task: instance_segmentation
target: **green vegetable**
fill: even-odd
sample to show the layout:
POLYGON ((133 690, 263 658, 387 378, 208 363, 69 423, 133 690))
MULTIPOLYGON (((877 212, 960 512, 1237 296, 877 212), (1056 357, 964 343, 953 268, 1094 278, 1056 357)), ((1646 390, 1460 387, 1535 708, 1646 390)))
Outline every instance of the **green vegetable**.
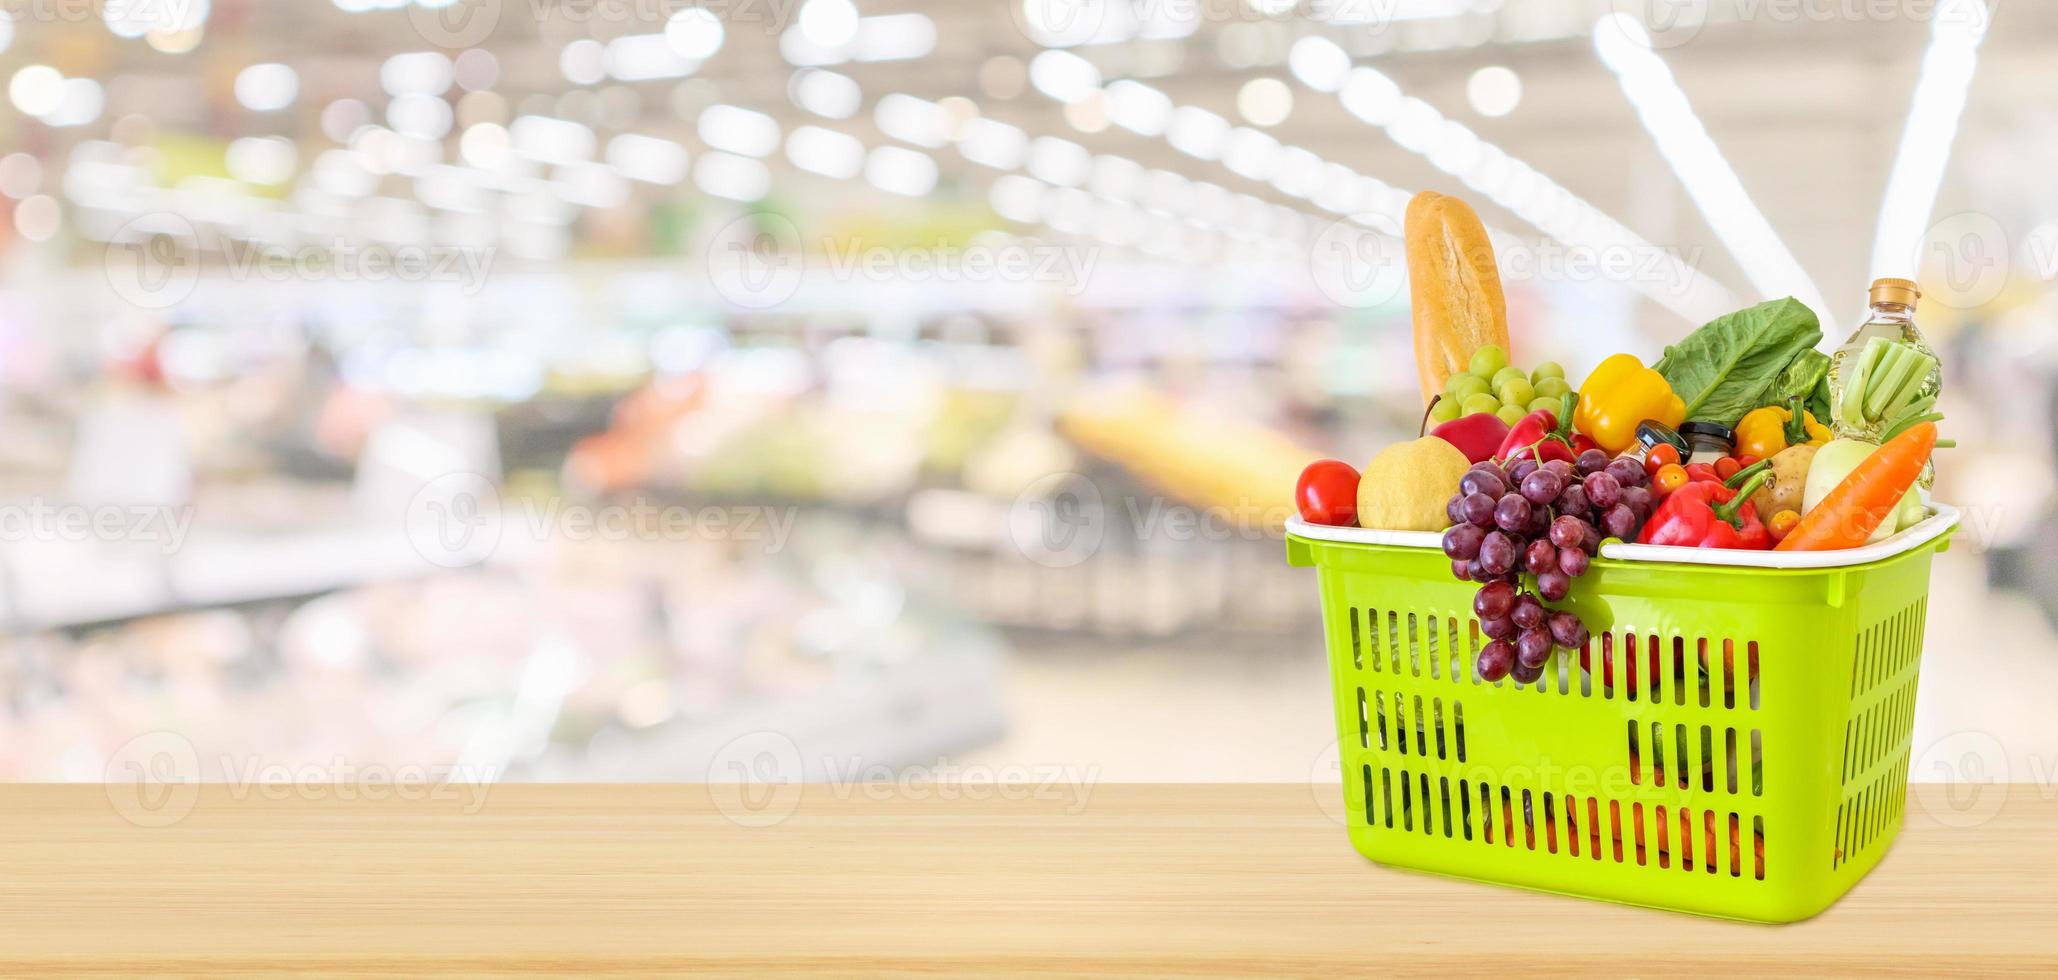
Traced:
MULTIPOLYGON (((1831 363, 1829 357, 1811 348, 1798 354, 1782 374, 1772 393, 1768 404, 1786 404, 1798 396, 1803 400, 1802 408, 1824 421, 1832 417, 1828 373, 1831 363)), ((1801 417, 1797 410, 1795 418, 1801 417)))
POLYGON ((1792 364, 1822 340, 1816 314, 1790 297, 1764 303, 1715 319, 1668 348, 1654 367, 1686 403, 1686 418, 1710 421, 1733 427, 1749 410, 1782 401, 1777 390, 1792 364))
POLYGON ((1934 412, 1936 397, 1919 393, 1939 366, 1936 358, 1906 343, 1875 336, 1860 350, 1849 380, 1845 382, 1838 407, 1838 420, 1850 430, 1869 437, 1876 432, 1883 441, 1921 421, 1936 421, 1943 417, 1934 412))

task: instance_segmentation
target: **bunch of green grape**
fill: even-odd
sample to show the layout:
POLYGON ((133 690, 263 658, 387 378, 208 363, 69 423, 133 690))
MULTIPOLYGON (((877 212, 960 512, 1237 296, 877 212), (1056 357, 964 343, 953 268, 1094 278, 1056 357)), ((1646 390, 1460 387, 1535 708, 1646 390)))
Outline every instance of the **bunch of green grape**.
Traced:
POLYGON ((1479 413, 1494 414, 1511 427, 1530 412, 1540 409, 1561 410, 1563 396, 1573 390, 1565 379, 1563 368, 1555 362, 1544 362, 1529 372, 1509 365, 1507 353, 1497 345, 1484 345, 1474 353, 1465 372, 1453 374, 1446 383, 1441 398, 1430 412, 1430 424, 1434 425, 1479 413))

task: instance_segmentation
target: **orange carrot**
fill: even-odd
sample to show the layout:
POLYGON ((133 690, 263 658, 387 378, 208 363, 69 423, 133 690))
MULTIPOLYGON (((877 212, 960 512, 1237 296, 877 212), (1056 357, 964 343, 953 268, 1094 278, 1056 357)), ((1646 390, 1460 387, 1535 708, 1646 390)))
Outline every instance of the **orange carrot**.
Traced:
POLYGON ((1899 434, 1858 464, 1774 549, 1785 551, 1815 551, 1845 549, 1862 545, 1896 507, 1918 477, 1938 438, 1935 424, 1924 421, 1899 434))

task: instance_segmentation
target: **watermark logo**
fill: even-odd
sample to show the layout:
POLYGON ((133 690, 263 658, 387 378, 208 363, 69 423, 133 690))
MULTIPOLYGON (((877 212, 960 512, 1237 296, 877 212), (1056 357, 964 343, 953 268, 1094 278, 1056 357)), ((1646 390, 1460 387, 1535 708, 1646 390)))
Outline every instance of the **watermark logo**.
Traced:
POLYGON ((1708 0, 1612 0, 1614 12, 1624 16, 1603 18, 1610 28, 1624 33, 1632 42, 1656 50, 1680 47, 1696 38, 1705 25, 1708 13, 1708 0))
POLYGON ((802 239, 798 226, 784 215, 767 211, 742 215, 726 223, 715 235, 706 251, 707 273, 717 293, 737 306, 754 310, 775 308, 790 300, 799 289, 805 268, 802 239))
POLYGON ((166 505, 115 505, 51 504, 38 497, 26 501, 0 505, 0 543, 49 543, 82 544, 98 542, 154 543, 167 555, 179 550, 195 516, 192 508, 166 505))
POLYGON ((1379 224, 1392 224, 1381 216, 1362 215, 1328 222, 1314 238, 1309 254, 1310 269, 1317 288, 1333 303, 1357 310, 1393 303, 1408 283, 1408 273, 1404 246, 1396 236, 1375 229, 1379 224))
POLYGON ((1007 533, 1018 553, 1041 566, 1064 569, 1081 564, 1098 552, 1107 534, 1108 512, 1098 486, 1083 474, 1068 472, 1047 475, 1029 484, 1013 501, 1007 516, 1007 533))
POLYGON ((102 256, 107 282, 119 298, 137 308, 154 310, 167 309, 184 301, 193 293, 199 277, 198 234, 194 225, 184 217, 173 213, 152 213, 136 217, 123 225, 111 238, 102 256))
POLYGON ((728 741, 710 762, 705 780, 716 809, 732 822, 744 827, 766 827, 782 823, 798 808, 802 793, 803 767, 799 747, 793 740, 780 732, 758 731, 728 741))
POLYGON ((1968 211, 1948 216, 1933 223, 1925 236, 1922 260, 1925 300, 1958 309, 1976 308, 1996 299, 2009 282, 2012 257, 2008 234, 1997 219, 1984 212, 1968 211))
POLYGON ((1910 770, 1911 792, 1925 812, 1940 824, 1955 828, 1970 828, 1988 823, 2007 801, 2010 764, 2005 746, 1994 735, 1979 731, 1963 731, 1936 740, 1915 758, 1910 770))
POLYGON ((1337 738, 1329 737, 1323 740, 1321 747, 1311 761, 1308 780, 1311 797, 1317 808, 1339 826, 1348 826, 1349 805, 1346 798, 1348 794, 1344 789, 1340 747, 1337 738))
POLYGON ((1098 36, 1109 22, 1110 10, 1117 3, 1128 5, 1132 0, 1005 0, 1016 27, 1023 36, 1045 47, 1068 47, 1086 43, 1098 36))
POLYGON ((420 557, 441 568, 473 568, 491 557, 499 546, 501 536, 500 497, 492 481, 477 473, 456 472, 428 481, 412 496, 404 514, 404 531, 411 546, 420 557))
POLYGON ((160 310, 175 306, 189 298, 198 286, 208 254, 219 257, 214 273, 235 282, 335 281, 340 282, 456 282, 468 296, 483 290, 497 254, 496 249, 425 245, 366 243, 340 238, 321 244, 288 245, 244 240, 204 230, 177 213, 157 212, 135 217, 115 232, 102 252, 105 277, 118 297, 141 309, 160 310))
POLYGON ((104 790, 113 809, 128 822, 140 827, 153 828, 169 826, 185 818, 195 806, 199 793, 200 769, 197 751, 190 740, 174 732, 158 731, 138 735, 117 748, 108 760, 103 773, 104 790))
POLYGON ((502 0, 414 0, 408 7, 408 17, 415 32, 427 43, 449 49, 473 48, 486 40, 494 31, 502 15, 502 0))

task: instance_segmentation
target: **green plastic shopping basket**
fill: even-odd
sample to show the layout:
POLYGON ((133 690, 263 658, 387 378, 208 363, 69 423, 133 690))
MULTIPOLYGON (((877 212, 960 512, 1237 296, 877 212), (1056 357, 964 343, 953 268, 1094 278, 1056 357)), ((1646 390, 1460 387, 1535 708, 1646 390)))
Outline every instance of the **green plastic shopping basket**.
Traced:
POLYGON ((1738 919, 1779 922, 1804 919, 1828 907, 1876 864, 1901 826, 1931 557, 1947 547, 1958 513, 1938 505, 1926 520, 1878 544, 1841 552, 1804 554, 1680 549, 1609 543, 1565 602, 1594 634, 1583 651, 1558 651, 1538 683, 1479 683, 1472 666, 1483 640, 1470 606, 1476 586, 1453 579, 1436 535, 1288 523, 1289 563, 1318 569, 1351 843, 1379 863, 1526 888, 1738 919))

